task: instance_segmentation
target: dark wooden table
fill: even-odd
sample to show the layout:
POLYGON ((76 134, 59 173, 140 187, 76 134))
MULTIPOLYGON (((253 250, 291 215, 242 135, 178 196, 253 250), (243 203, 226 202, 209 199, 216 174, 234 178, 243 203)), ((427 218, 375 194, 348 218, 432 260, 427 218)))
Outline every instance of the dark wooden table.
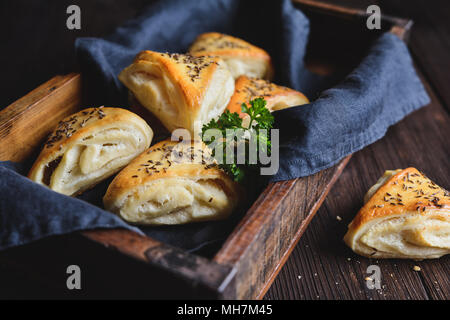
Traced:
MULTIPOLYGON (((264 299, 450 299, 450 256, 431 261, 371 260, 354 255, 341 241, 348 224, 361 206, 363 195, 385 170, 414 166, 422 170, 437 183, 448 189, 450 185, 450 129, 448 112, 450 108, 450 44, 449 6, 446 0, 425 3, 421 0, 408 1, 392 0, 387 1, 349 0, 340 2, 365 9, 369 4, 379 4, 383 13, 411 18, 416 22, 409 45, 417 67, 432 99, 430 105, 412 114, 390 129, 384 138, 354 155, 266 295, 264 299), (382 273, 382 290, 370 290, 365 286, 368 265, 378 265, 382 273), (421 267, 420 273, 413 270, 416 265, 421 267)), ((73 40, 79 36, 102 36, 111 31, 113 26, 135 15, 149 0, 131 0, 126 5, 104 0, 78 1, 88 24, 80 31, 69 32, 65 27, 65 8, 72 2, 63 0, 49 6, 22 0, 0 3, 1 35, 11 49, 0 57, 0 64, 5 67, 2 79, 2 106, 6 106, 55 74, 63 74, 73 70, 75 61, 72 50, 73 40), (98 12, 106 13, 98 20, 98 12), (21 60, 23 66, 11 62, 21 60), (23 34, 29 35, 24 42, 23 34), (41 37, 44 32, 49 37, 41 37)), ((83 246, 83 253, 76 249, 86 240, 71 235, 44 240, 0 253, 0 298, 47 298, 64 297, 61 291, 66 279, 65 266, 74 263, 89 267, 84 281, 95 278, 99 286, 86 293, 81 292, 78 297, 109 297, 109 288, 121 285, 121 275, 105 268, 110 262, 116 264, 114 269, 133 268, 137 271, 141 266, 132 261, 119 260, 115 252, 104 253, 101 247, 83 246), (40 268, 41 260, 51 261, 52 268, 40 268), (55 279, 55 283, 46 282, 50 278, 55 279)), ((132 297, 145 289, 137 286, 135 292, 129 292, 127 296, 132 297)))
POLYGON ((450 23, 448 19, 450 12, 450 5, 442 1, 433 2, 415 1, 402 2, 398 1, 351 1, 355 7, 365 8, 370 4, 378 3, 383 13, 411 18, 415 21, 410 40, 410 47, 418 70, 432 100, 430 105, 412 114, 390 129, 384 138, 354 155, 326 199, 290 257, 264 298, 267 299, 450 299, 450 256, 435 260, 418 262, 410 260, 372 260, 357 256, 341 242, 347 226, 361 206, 363 197, 368 188, 376 182, 386 169, 394 169, 414 166, 427 173, 430 178, 445 188, 450 188, 450 128, 448 111, 450 107, 450 23), (382 290, 369 290, 366 285, 367 269, 368 265, 378 265, 382 273, 382 290), (416 265, 422 269, 419 273, 412 269, 416 265))

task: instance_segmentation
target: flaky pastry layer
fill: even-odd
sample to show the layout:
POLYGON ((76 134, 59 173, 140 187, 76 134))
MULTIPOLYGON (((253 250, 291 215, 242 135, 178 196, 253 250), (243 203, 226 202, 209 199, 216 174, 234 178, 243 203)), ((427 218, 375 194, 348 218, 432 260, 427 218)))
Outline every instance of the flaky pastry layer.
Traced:
POLYGON ((29 172, 29 179, 46 186, 57 192, 67 195, 75 195, 80 193, 117 172, 148 147, 153 137, 153 132, 146 122, 138 116, 126 110, 118 108, 89 108, 81 111, 62 120, 51 134, 38 158, 29 172))
POLYGON ((190 222, 222 219, 230 215, 237 204, 239 199, 238 185, 217 166, 208 149, 203 143, 196 142, 179 143, 167 140, 153 146, 137 158, 118 174, 108 188, 103 200, 106 208, 122 217, 126 221, 137 224, 152 225, 161 225, 182 224, 190 222))
POLYGON ((241 76, 236 80, 235 87, 235 91, 227 107, 230 112, 238 112, 243 119, 246 115, 241 112, 241 107, 242 103, 248 104, 250 101, 256 98, 264 98, 267 102, 266 106, 271 112, 288 108, 294 106, 304 105, 310 102, 301 92, 285 87, 274 84, 262 79, 250 78, 246 76, 241 76))
POLYGON ((235 79, 242 75, 270 80, 273 76, 273 69, 270 56, 266 51, 251 44, 241 39, 227 35, 215 32, 200 34, 189 49, 189 53, 196 56, 216 56, 222 58, 228 66, 228 68, 235 79))
POLYGON ((218 118, 225 109, 234 91, 234 80, 225 64, 219 57, 195 57, 190 55, 180 54, 161 53, 150 51, 143 51, 136 57, 134 62, 120 73, 119 78, 124 85, 129 89, 140 103, 157 117, 169 131, 181 128, 189 130, 192 137, 201 131, 202 125, 214 118, 218 118))

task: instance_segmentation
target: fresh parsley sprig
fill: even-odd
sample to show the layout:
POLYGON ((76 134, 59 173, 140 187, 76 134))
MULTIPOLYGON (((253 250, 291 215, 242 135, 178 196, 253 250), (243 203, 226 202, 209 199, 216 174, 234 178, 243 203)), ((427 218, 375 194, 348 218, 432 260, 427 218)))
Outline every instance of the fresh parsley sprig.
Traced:
POLYGON ((250 156, 249 143, 252 138, 256 143, 257 153, 259 147, 264 152, 270 153, 271 147, 270 134, 261 134, 261 129, 269 130, 273 127, 274 117, 266 107, 266 101, 262 98, 257 98, 249 102, 250 106, 244 103, 241 106, 242 112, 248 115, 249 120, 247 125, 243 125, 243 120, 238 113, 232 113, 227 109, 217 120, 213 119, 202 127, 202 136, 205 137, 205 132, 210 129, 218 129, 222 134, 223 139, 219 140, 211 139, 212 140, 203 139, 206 144, 211 148, 214 156, 216 156, 214 151, 219 144, 222 149, 223 158, 220 162, 220 167, 232 177, 235 181, 242 182, 245 178, 245 170, 256 165, 250 163, 249 158, 250 156), (245 145, 245 164, 236 164, 238 158, 236 154, 239 149, 237 146, 243 142, 245 145), (235 163, 227 164, 225 160, 227 150, 233 152, 235 155, 234 159, 235 163))

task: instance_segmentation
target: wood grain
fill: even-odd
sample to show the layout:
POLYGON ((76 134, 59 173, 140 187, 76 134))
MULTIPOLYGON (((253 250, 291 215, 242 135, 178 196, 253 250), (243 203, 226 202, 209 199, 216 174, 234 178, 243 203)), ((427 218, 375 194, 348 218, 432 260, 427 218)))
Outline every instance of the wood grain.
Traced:
MULTIPOLYGON (((448 299, 450 295, 450 277, 449 266, 450 258, 447 256, 437 260, 416 262, 409 260, 371 260, 354 255, 343 243, 342 238, 347 230, 347 226, 361 206, 364 194, 386 169, 413 166, 420 168, 439 184, 448 189, 450 187, 449 144, 450 128, 448 124, 448 103, 446 86, 450 84, 446 58, 450 53, 447 40, 444 36, 448 29, 442 8, 446 5, 432 5, 417 1, 410 1, 406 7, 403 1, 388 0, 390 1, 351 1, 355 9, 364 10, 371 4, 379 4, 383 13, 411 18, 415 21, 410 38, 412 54, 420 68, 426 75, 422 78, 432 99, 432 104, 414 113, 398 124, 391 128, 383 139, 355 154, 335 185, 267 294, 264 299, 448 299), (382 290, 368 290, 365 284, 366 270, 371 263, 380 266, 382 274, 382 290), (412 271, 415 265, 421 266, 421 272, 412 271), (342 217, 342 221, 338 221, 337 216, 342 217)), ((349 5, 348 1, 332 1, 333 4, 349 5)))
POLYGON ((218 263, 233 265, 237 269, 236 282, 236 298, 241 299, 253 299, 262 297, 285 262, 287 257, 305 230, 335 181, 340 174, 350 158, 348 157, 333 167, 308 177, 270 184, 241 221, 222 248, 213 259, 218 263))
POLYGON ((91 230, 80 232, 86 237, 103 245, 108 248, 113 248, 124 254, 126 254, 137 259, 146 260, 146 252, 154 247, 158 247, 161 243, 148 237, 139 235, 129 230, 121 229, 114 229, 112 230, 108 229, 106 230, 91 230))
POLYGON ((79 74, 69 74, 65 76, 57 76, 48 81, 0 112, 0 161, 8 160, 19 162, 28 158, 45 139, 54 128, 57 122, 76 111, 79 107, 81 102, 81 78, 79 74))
POLYGON ((190 254, 178 248, 167 245, 148 237, 139 235, 129 230, 117 229, 111 230, 94 230, 81 232, 84 236, 106 247, 120 252, 124 254, 149 264, 156 269, 164 269, 171 277, 180 278, 184 281, 190 283, 191 287, 199 290, 201 295, 208 293, 210 298, 220 298, 233 293, 235 270, 227 264, 220 264, 200 256, 190 254))

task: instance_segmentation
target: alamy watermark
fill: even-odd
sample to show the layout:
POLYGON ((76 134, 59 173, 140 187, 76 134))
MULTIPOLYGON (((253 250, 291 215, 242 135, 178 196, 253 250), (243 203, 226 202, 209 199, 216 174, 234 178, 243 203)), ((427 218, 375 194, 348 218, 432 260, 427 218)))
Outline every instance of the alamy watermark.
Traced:
POLYGON ((79 6, 77 5, 71 5, 67 7, 66 12, 69 15, 66 21, 66 27, 70 30, 80 30, 81 28, 81 10, 79 6))

